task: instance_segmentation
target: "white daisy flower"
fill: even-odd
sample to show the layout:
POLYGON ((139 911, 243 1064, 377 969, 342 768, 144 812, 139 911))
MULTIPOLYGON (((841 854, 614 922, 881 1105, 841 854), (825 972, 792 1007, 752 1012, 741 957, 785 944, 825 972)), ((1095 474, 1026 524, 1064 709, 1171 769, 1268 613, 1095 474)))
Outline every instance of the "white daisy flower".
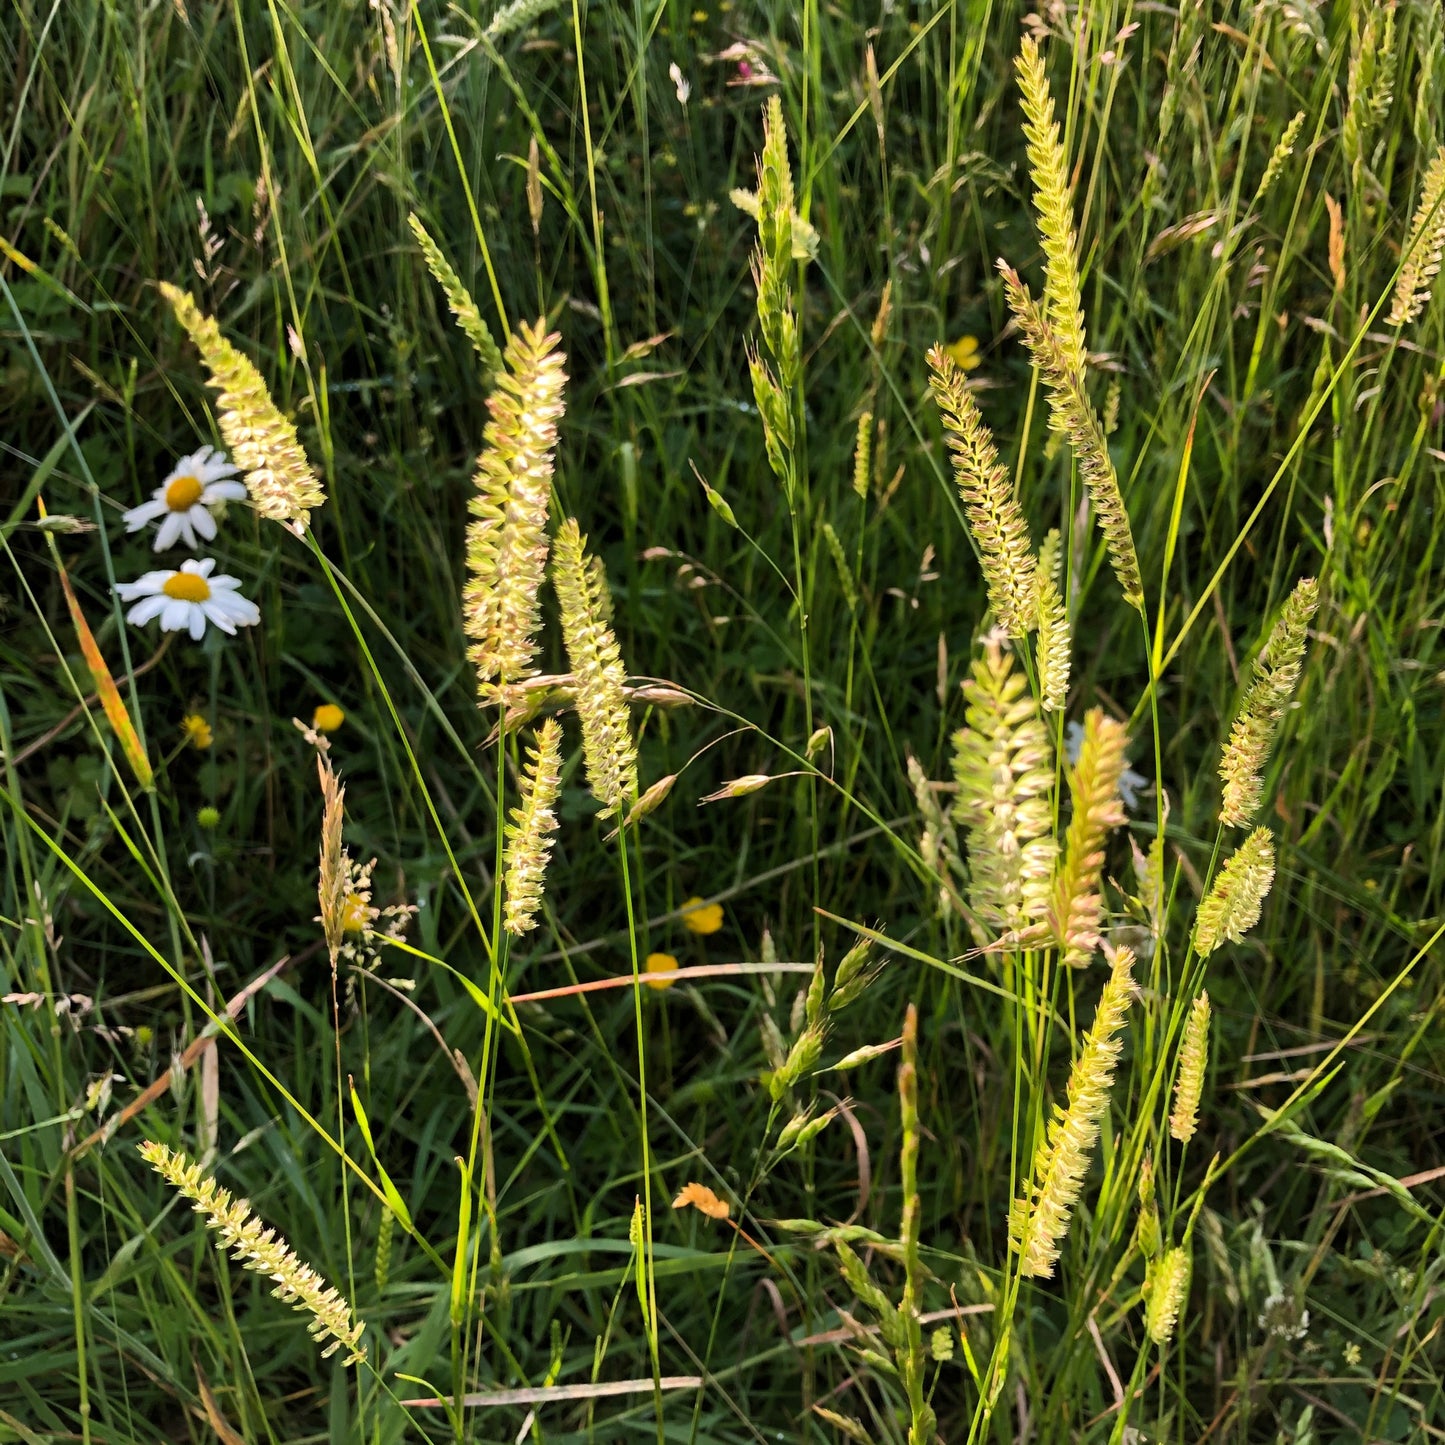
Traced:
POLYGON ((260 621, 257 605, 239 594, 240 580, 226 575, 213 576, 214 559, 188 559, 179 570, 159 570, 146 573, 134 583, 117 583, 114 590, 123 602, 135 602, 126 615, 128 621, 139 626, 159 617, 162 631, 189 630, 192 639, 200 640, 209 621, 229 635, 234 635, 238 626, 251 626, 260 621))
POLYGON ((233 480, 239 469, 226 461, 224 456, 208 445, 180 459, 149 501, 123 513, 127 532, 135 532, 152 522, 161 520, 152 550, 164 550, 180 541, 193 550, 199 546, 198 537, 209 541, 216 536, 217 528, 212 509, 226 502, 243 500, 248 496, 244 483, 233 480))

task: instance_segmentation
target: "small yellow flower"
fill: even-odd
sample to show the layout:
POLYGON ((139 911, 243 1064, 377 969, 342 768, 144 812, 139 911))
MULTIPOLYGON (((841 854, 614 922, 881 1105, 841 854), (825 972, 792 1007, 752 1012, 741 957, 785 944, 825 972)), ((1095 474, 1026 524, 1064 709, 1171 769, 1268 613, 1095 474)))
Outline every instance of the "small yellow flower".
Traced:
POLYGON ((316 708, 313 714, 312 727, 320 733, 330 733, 336 731, 344 724, 346 715, 340 707, 333 703, 323 703, 316 708))
POLYGON ((729 1217, 730 1207, 726 1201, 721 1199, 707 1186, 694 1182, 688 1182, 674 1200, 672 1206, 675 1210, 691 1206, 713 1219, 725 1219, 729 1217))
POLYGON ((944 346, 942 350, 960 369, 967 371, 978 368, 982 360, 979 343, 975 336, 965 335, 944 346))
POLYGON ((664 953, 652 953, 647 956, 645 963, 645 970, 648 975, 655 975, 646 979, 648 986, 657 989, 670 988, 675 980, 667 976, 676 972, 679 966, 676 956, 664 953))
POLYGON ((206 719, 198 714, 188 714, 182 718, 181 727, 187 741, 198 750, 210 749, 214 741, 212 728, 206 719))
POLYGON ((369 905, 369 899, 356 892, 348 892, 345 897, 342 910, 342 928, 344 932, 363 933, 371 922, 371 911, 369 905))
POLYGON ((699 935, 709 935, 717 932, 723 927, 723 910, 720 904, 705 904, 702 898, 696 896, 687 900, 682 906, 683 911, 682 915, 683 921, 688 930, 699 935))

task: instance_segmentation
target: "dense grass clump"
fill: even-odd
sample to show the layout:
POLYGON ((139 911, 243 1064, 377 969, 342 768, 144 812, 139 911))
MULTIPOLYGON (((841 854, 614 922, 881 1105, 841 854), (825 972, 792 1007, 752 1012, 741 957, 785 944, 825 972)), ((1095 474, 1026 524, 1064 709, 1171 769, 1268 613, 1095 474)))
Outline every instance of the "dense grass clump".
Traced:
POLYGON ((1445 19, 1436 0, 882 5, 241 0, 137 5, 13 0, 0 27, 0 408, 0 1441, 295 1440, 1432 1441, 1445 1417, 1439 1337, 1445 728, 1439 521, 1445 458, 1445 19))

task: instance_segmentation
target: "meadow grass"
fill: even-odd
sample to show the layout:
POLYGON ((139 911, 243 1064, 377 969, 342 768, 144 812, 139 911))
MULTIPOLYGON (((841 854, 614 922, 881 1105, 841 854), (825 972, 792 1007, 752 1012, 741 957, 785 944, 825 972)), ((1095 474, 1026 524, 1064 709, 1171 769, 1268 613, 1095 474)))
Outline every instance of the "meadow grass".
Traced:
MULTIPOLYGON (((1445 1433, 1439 1342, 1443 695, 1436 515, 1445 442, 1445 300, 1390 324, 1445 137, 1445 24, 1434 2, 853 6, 686 3, 11 3, 1 30, 8 99, 0 132, 3 579, 0 583, 0 1440, 401 1439, 1433 1440, 1445 1433), (677 779, 613 839, 597 817, 570 693, 545 698, 564 726, 554 840, 532 932, 503 927, 504 830, 533 748, 532 727, 495 739, 463 628, 468 509, 502 352, 540 317, 567 356, 549 532, 573 517, 605 568, 619 653, 632 684, 640 788, 677 779), (950 857, 952 739, 977 699, 995 570, 929 386, 932 345, 947 346, 1004 471, 990 506, 1016 505, 1035 548, 1058 527, 1056 596, 1073 638, 1066 702, 1041 714, 1043 835, 1089 858, 1115 965, 1061 966, 1080 937, 1003 950, 950 857), (190 293, 290 417, 326 492, 303 538, 233 504, 213 551, 261 608, 260 626, 198 644, 128 627, 110 588, 160 564, 118 521, 213 430, 215 394, 158 284, 190 293), (1272 832, 1275 876, 1259 922, 1201 955, 1194 914, 1247 832, 1220 828, 1220 761, 1257 654, 1301 577, 1318 578, 1319 608, 1250 815, 1272 832), (321 1356, 304 1322, 223 1252, 137 1151, 146 1138, 183 1152, 278 1234, 364 1321, 365 1361, 321 1356), (304 726, 324 703, 345 713, 323 753, 343 783, 350 868, 377 857, 364 906, 401 908, 362 951, 329 960, 316 874, 324 801, 304 726), (1062 744, 1095 707, 1145 782, 1125 824, 1088 835, 1062 744), (1050 422, 1071 381, 1038 325, 1015 329, 1001 257, 1023 277, 1068 363, 1075 285, 1101 455, 1084 412, 1050 422), (1050 1178, 1070 1186, 1051 1279, 1009 1250, 1050 1178), (1037 41, 1065 160, 1050 173, 1014 67, 1025 36, 1037 41), (1082 504, 1114 469, 1144 602, 1120 594, 1118 519, 1106 542, 1082 504), (100 700, 65 585, 118 685, 100 700), (1178 1055, 1207 985, 1207 1062, 1178 1055), (413 215, 475 307, 437 285, 413 215), (638 987, 654 956, 684 969, 743 965, 638 987), (1095 1112, 1054 1131, 1052 1110, 1082 1096, 1095 1112), (718 1208, 667 1208, 693 1182, 718 1208)), ((539 670, 572 671, 548 588, 539 670)), ((1046 646, 1009 627, 1031 698, 1046 646)), ((332 886, 331 937, 354 892, 332 886)))

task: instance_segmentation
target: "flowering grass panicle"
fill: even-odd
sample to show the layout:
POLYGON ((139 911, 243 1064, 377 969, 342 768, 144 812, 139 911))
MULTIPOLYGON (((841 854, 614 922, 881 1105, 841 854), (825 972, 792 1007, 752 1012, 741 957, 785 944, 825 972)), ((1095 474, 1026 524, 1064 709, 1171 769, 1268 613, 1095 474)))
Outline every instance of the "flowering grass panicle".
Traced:
POLYGON ((482 364, 484 380, 490 380, 503 369, 503 357, 472 296, 446 258, 440 247, 427 231, 415 213, 408 213, 408 222, 430 273, 441 289, 460 328, 470 341, 482 364))
POLYGON ((1040 51, 1034 38, 1026 36, 1015 62, 1025 120, 1024 128, 1040 236, 1045 258, 1045 294, 1047 319, 1059 342, 1062 357, 1068 369, 1082 378, 1087 360, 1072 205, 1067 162, 1040 51))
POLYGON ((1050 933, 1063 953, 1064 962, 1074 967, 1087 964, 1100 940, 1099 928, 1102 906, 1101 881, 1108 831, 1126 821, 1119 790, 1127 733, 1125 725, 1107 717, 1100 708, 1087 712, 1078 758, 1066 771, 1074 811, 1066 833, 1063 862, 1054 880, 1048 915, 1050 933))
POLYGON ((1310 622, 1318 607, 1318 585, 1314 578, 1304 578, 1294 588, 1252 668, 1250 681, 1221 754, 1219 773, 1223 786, 1220 822, 1232 826, 1248 826, 1259 809, 1263 795, 1263 771, 1280 722, 1298 685, 1310 622))
POLYGON ((536 658, 540 613, 539 593, 549 553, 546 532, 558 422, 563 413, 564 355, 555 348, 559 337, 540 322, 519 325, 506 346, 505 364, 486 403, 490 413, 476 475, 466 542, 467 579, 462 596, 464 631, 472 643, 468 655, 476 669, 481 703, 515 707, 523 698, 520 686, 536 658))
POLYGON ((534 928, 542 897, 545 871, 557 824, 554 809, 559 788, 562 728, 555 718, 548 718, 538 731, 521 781, 521 799, 507 828, 507 845, 504 928, 519 937, 534 928))
POLYGON ((325 492, 299 442, 295 426, 276 406, 257 367, 225 339, 216 320, 200 311, 191 295, 164 281, 158 288, 197 348, 209 373, 209 384, 218 394, 218 421, 226 447, 241 471, 253 504, 262 515, 282 523, 299 536, 309 528, 311 510, 324 504, 325 492))
POLYGON ((1109 1098, 1123 1042, 1119 1036, 1136 990, 1132 976, 1134 954, 1122 947, 1114 955, 1111 974, 1101 996, 1091 1028, 1074 1063, 1067 1086, 1067 1108, 1055 1107, 1034 1157, 1031 1186, 1012 1205, 1009 1221, 1010 1247, 1020 1255, 1020 1272, 1027 1277, 1051 1278, 1079 1196, 1109 1098))
POLYGON ((1037 617, 1037 587, 1035 562, 1026 520, 1014 496, 1008 469, 1001 464, 993 438, 965 382, 963 371, 937 344, 929 350, 930 385, 940 413, 954 465, 955 479, 979 554, 991 604, 999 625, 1013 638, 1023 638, 1034 628, 1037 617))
POLYGON ((1057 848, 1052 833, 1053 755, 1048 736, 1023 673, 1015 669, 1012 653, 995 637, 989 637, 962 688, 967 701, 966 724, 953 738, 953 773, 959 788, 953 817, 965 827, 970 876, 969 901, 980 924, 998 931, 1006 942, 1045 916, 1057 848))
POLYGON ((1103 425, 1087 394, 1083 369, 1073 364, 1065 348, 1065 342, 1017 274, 1001 260, 999 266, 1008 302, 1018 322, 1033 360, 1048 387, 1051 413, 1057 428, 1068 438, 1106 543, 1110 561, 1127 603, 1136 608, 1143 608, 1143 585, 1132 532, 1103 425))
POLYGON ((1038 637, 1037 654, 1042 709, 1046 712, 1061 711, 1066 702, 1070 673, 1071 627, 1059 583, 1061 566, 1061 541, 1058 529, 1050 529, 1040 550, 1037 569, 1037 617, 1038 637))
POLYGON ((1226 941, 1238 942, 1258 921, 1275 874, 1275 856, 1272 833, 1268 827, 1261 826, 1256 828, 1222 867, 1209 894, 1197 911, 1193 940, 1196 951, 1206 957, 1226 941))
POLYGON ((1404 261, 1396 286, 1388 322, 1395 326, 1402 326, 1416 319, 1430 300, 1434 280, 1439 272, 1445 249, 1445 143, 1435 153, 1426 172, 1420 200, 1405 241, 1403 251, 1404 261))
POLYGON ((610 595, 600 565, 585 552, 585 541, 574 518, 565 520, 557 535, 551 574, 560 604, 565 647, 577 687, 576 706, 583 733, 583 752, 589 786, 602 807, 602 817, 609 817, 637 794, 637 748, 632 735, 624 685, 626 675, 614 633, 606 620, 611 610, 610 595))
POLYGON ((1181 1046, 1173 1112, 1170 1117, 1170 1133, 1175 1140, 1187 1143, 1196 1132, 1199 1107, 1208 1060, 1208 1048, 1211 1007, 1207 991, 1201 991, 1191 1006, 1181 1046))
POLYGON ((307 1330, 319 1343, 330 1340, 322 1351, 322 1359, 345 1347, 344 1365, 360 1363, 367 1353, 360 1343, 365 1324, 353 1317, 350 1303, 312 1268, 297 1257, 279 1234, 253 1215, 247 1199, 235 1199, 198 1165, 163 1145, 148 1140, 139 1146, 143 1158, 192 1204, 195 1211, 206 1216, 207 1226, 219 1232, 218 1247, 228 1251, 248 1269, 264 1275, 275 1285, 274 1296, 313 1316, 307 1330))
POLYGON ((1187 1248, 1176 1246, 1165 1251, 1156 1259, 1150 1261, 1146 1271, 1145 1294, 1146 1303, 1145 1322, 1147 1335, 1157 1345, 1165 1345, 1172 1338, 1178 1318, 1187 1299, 1192 1274, 1190 1257, 1187 1248))

